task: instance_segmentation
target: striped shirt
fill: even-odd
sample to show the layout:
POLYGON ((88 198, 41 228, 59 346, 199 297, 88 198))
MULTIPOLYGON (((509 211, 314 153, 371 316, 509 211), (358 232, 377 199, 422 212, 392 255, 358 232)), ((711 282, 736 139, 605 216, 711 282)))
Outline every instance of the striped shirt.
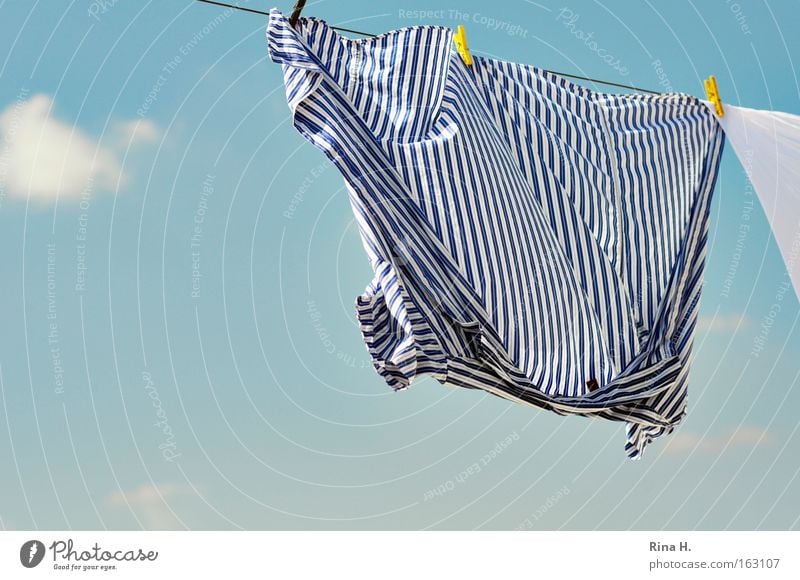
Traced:
POLYGON ((272 10, 267 31, 269 55, 283 67, 287 98, 297 131, 323 151, 343 175, 375 277, 355 303, 361 330, 376 370, 394 390, 405 388, 416 377, 429 374, 444 384, 482 390, 510 400, 564 414, 585 415, 626 422, 626 454, 635 459, 653 438, 671 432, 685 413, 689 361, 702 281, 710 202, 724 138, 715 117, 700 100, 688 95, 617 95, 594 92, 538 68, 479 57, 467 68, 454 48, 451 29, 440 26, 412 26, 367 39, 345 39, 322 20, 303 17, 294 29, 280 12, 272 10))

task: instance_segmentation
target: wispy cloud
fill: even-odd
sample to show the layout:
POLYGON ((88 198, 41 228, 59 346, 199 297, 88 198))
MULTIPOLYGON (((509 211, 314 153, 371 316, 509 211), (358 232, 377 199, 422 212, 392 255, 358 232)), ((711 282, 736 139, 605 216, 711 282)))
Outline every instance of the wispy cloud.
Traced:
POLYGON ((133 490, 118 490, 106 497, 107 504, 113 507, 121 508, 130 506, 148 529, 173 529, 183 527, 170 506, 169 500, 184 496, 191 496, 195 493, 189 485, 174 483, 154 484, 143 484, 133 490))
POLYGON ((149 120, 114 122, 104 142, 100 142, 76 126, 55 117, 53 100, 49 95, 38 94, 11 104, 0 113, 0 188, 9 198, 28 199, 37 204, 49 204, 57 199, 64 201, 78 199, 84 191, 112 190, 126 181, 120 162, 120 153, 135 145, 154 141, 158 135, 158 128, 149 120))
POLYGON ((115 140, 114 147, 119 149, 123 149, 140 144, 156 142, 160 134, 156 125, 150 119, 136 119, 138 120, 120 121, 116 122, 113 127, 115 140))
POLYGON ((731 332, 740 331, 746 328, 750 325, 750 320, 745 314, 726 314, 728 315, 704 316, 699 316, 697 323, 697 329, 702 331, 713 332, 731 332))
POLYGON ((774 443, 774 436, 769 432, 757 427, 749 426, 743 426, 720 435, 703 435, 691 432, 677 432, 670 437, 664 452, 672 454, 707 453, 718 453, 726 449, 739 448, 750 448, 770 445, 774 443))

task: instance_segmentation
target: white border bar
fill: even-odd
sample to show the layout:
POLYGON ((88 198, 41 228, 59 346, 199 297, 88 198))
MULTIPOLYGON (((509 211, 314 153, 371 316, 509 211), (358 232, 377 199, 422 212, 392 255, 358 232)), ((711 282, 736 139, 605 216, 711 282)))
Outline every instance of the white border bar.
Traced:
POLYGON ((286 579, 409 580, 420 578, 455 579, 555 578, 559 577, 595 579, 602 578, 750 578, 767 579, 800 578, 800 532, 343 532, 14 532, 0 532, 0 578, 181 578, 188 577, 233 579, 257 577, 286 579), (30 569, 22 565, 20 551, 24 543, 38 539, 47 548, 40 564, 30 569), (157 551, 157 557, 143 561, 115 561, 126 556, 130 557, 157 551), (72 552, 68 554, 69 539, 73 542, 72 552), (84 571, 83 566, 98 566, 84 571), (102 566, 115 566, 103 571, 102 566))

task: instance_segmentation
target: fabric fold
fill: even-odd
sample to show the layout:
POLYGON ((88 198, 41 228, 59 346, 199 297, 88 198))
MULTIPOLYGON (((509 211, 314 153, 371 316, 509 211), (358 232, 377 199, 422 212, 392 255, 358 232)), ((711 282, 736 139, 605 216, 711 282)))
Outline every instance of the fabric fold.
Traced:
POLYGON ((419 312, 409 300, 390 264, 383 262, 376 267, 375 277, 364 293, 356 299, 356 310, 361 332, 375 368, 393 390, 401 390, 408 387, 417 376, 429 373, 442 382, 446 379, 446 364, 435 336, 425 324, 419 312))
POLYGON ((287 102, 292 111, 318 87, 322 79, 319 62, 311 57, 309 50, 295 30, 288 23, 282 14, 274 10, 270 14, 270 19, 267 31, 268 41, 268 53, 273 62, 282 66, 284 72, 287 102))

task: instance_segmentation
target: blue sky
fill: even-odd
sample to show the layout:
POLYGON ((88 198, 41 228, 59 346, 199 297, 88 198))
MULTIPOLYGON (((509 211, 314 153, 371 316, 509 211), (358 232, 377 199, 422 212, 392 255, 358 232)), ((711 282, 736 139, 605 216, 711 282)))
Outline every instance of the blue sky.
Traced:
MULTIPOLYGON (((280 70, 266 56, 265 18, 183 0, 66 2, 4 1, 0 5, 0 239, 4 248, 0 348, 0 525, 6 529, 240 529, 747 529, 800 528, 800 441, 795 410, 800 407, 798 305, 763 213, 732 151, 726 151, 715 194, 707 270, 687 417, 673 436, 653 444, 639 463, 625 460, 622 425, 531 410, 480 393, 448 389, 428 378, 393 394, 372 369, 355 321, 354 300, 372 278, 339 174, 290 125, 280 70)), ((794 60, 800 53, 795 2, 527 2, 396 3, 311 1, 305 12, 340 25, 376 32, 417 24, 466 25, 473 53, 646 87, 702 94, 702 77, 714 73, 726 103, 800 113, 800 95, 794 60), (574 32, 592 36, 605 59, 574 32)), ((267 11, 264 2, 241 3, 267 11)))

